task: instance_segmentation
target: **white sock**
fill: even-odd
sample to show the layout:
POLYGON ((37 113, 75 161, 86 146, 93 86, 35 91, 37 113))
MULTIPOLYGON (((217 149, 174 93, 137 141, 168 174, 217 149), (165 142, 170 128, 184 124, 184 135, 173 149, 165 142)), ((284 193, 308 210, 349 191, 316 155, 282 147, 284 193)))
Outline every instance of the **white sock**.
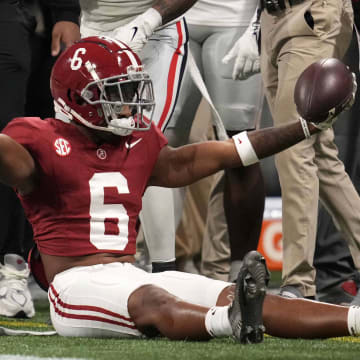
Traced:
POLYGON ((359 336, 360 334, 360 306, 350 306, 348 313, 347 321, 349 333, 352 336, 359 336))
POLYGON ((205 326, 208 333, 213 337, 229 336, 232 335, 232 330, 230 322, 228 316, 228 306, 215 306, 210 308, 206 315, 205 320, 205 326))

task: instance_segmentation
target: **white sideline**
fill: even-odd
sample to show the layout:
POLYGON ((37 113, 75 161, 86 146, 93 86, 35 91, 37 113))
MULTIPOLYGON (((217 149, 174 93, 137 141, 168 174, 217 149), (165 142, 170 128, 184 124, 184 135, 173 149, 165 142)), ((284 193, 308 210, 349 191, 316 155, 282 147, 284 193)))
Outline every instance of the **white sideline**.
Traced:
POLYGON ((23 330, 19 330, 8 328, 1 326, 0 327, 0 336, 23 336, 27 335, 44 336, 52 336, 57 334, 56 331, 41 331, 23 330))

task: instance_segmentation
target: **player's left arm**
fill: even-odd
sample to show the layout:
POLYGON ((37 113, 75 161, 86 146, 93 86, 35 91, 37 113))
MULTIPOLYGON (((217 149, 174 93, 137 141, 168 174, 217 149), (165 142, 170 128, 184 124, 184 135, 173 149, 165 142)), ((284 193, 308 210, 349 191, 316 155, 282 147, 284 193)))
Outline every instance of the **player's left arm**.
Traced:
MULTIPOLYGON (((161 150, 150 180, 149 185, 163 186, 168 187, 178 187, 190 184, 202 178, 212 174, 222 169, 247 166, 257 162, 261 159, 279 152, 305 139, 304 124, 299 120, 298 122, 274 128, 267 128, 247 133, 243 132, 236 135, 231 139, 223 141, 211 141, 187 145, 177 148, 165 147, 161 150)), ((307 129, 310 135, 320 131, 320 130, 310 123, 307 123, 307 129)))

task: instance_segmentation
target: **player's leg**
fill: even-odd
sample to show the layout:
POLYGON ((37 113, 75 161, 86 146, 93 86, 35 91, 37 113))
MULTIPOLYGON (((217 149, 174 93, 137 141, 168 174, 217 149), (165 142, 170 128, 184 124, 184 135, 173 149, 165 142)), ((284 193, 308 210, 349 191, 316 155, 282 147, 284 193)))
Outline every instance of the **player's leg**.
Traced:
MULTIPOLYGON (((289 338, 321 338, 345 336, 349 336, 348 318, 349 308, 344 306, 334 305, 303 299, 290 299, 280 296, 267 294, 264 302, 263 313, 263 318, 265 327, 268 334, 275 336, 289 338)), ((356 335, 359 335, 360 327, 360 308, 356 309, 357 317, 358 330, 356 335)))
MULTIPOLYGON (((234 81, 231 77, 232 63, 227 65, 222 64, 221 60, 228 50, 227 46, 240 36, 246 30, 246 26, 233 28, 213 27, 213 34, 206 39, 203 46, 203 57, 204 77, 211 97, 223 121, 229 137, 241 131, 255 129, 257 122, 260 118, 263 98, 261 78, 259 74, 251 76, 248 80, 234 81)), ((235 279, 240 268, 242 259, 247 252, 256 249, 260 233, 264 208, 265 191, 260 164, 255 164, 247 167, 225 170, 224 195, 224 209, 228 228, 231 253, 231 260, 230 281, 235 279)))
MULTIPOLYGON (((185 21, 181 20, 175 24, 159 30, 154 33, 142 50, 140 56, 153 81, 156 104, 153 120, 160 129, 164 131, 173 114, 182 80, 187 58, 188 39, 185 21)), ((146 190, 143 200, 143 208, 140 217, 150 257, 153 264, 153 271, 175 269, 175 233, 176 229, 173 191, 167 188, 151 187, 146 190)))
POLYGON ((152 275, 152 285, 146 285, 137 289, 131 294, 128 302, 129 312, 137 327, 144 333, 148 335, 156 334, 156 329, 163 335, 171 339, 180 339, 201 340, 213 337, 232 335, 242 343, 262 342, 263 337, 262 308, 268 276, 264 258, 257 252, 250 252, 244 259, 244 263, 238 277, 234 295, 234 286, 225 282, 210 279, 197 275, 174 272, 152 275))
POLYGON ((206 340, 212 338, 205 328, 205 318, 209 308, 197 305, 183 301, 161 288, 151 285, 146 285, 133 292, 129 299, 129 312, 137 327, 142 333, 150 337, 161 334, 171 339, 206 340))
POLYGON ((360 335, 360 309, 356 307, 349 308, 298 299, 288 299, 270 295, 264 296, 267 279, 266 267, 261 255, 255 251, 246 255, 237 282, 234 300, 234 285, 224 282, 213 280, 197 275, 175 272, 167 272, 159 274, 150 274, 127 263, 117 263, 73 268, 56 275, 49 289, 50 311, 52 322, 59 335, 66 336, 113 337, 140 337, 142 333, 152 336, 159 333, 172 339, 186 339, 201 340, 213 337, 234 335, 241 342, 257 341, 262 339, 262 315, 269 334, 285 337, 321 338, 331 336, 360 335))
MULTIPOLYGON (((184 74, 178 98, 174 112, 165 131, 165 135, 169 141, 169 145, 173 147, 177 147, 185 145, 192 141, 190 134, 195 116, 201 100, 201 96, 200 92, 195 85, 190 72, 190 66, 188 61, 184 74)), ((175 224, 177 229, 176 244, 177 265, 180 270, 185 267, 185 271, 195 272, 196 268, 188 268, 188 264, 193 264, 193 257, 198 251, 202 244, 202 237, 194 236, 191 232, 194 228, 201 229, 201 221, 199 216, 192 217, 191 222, 196 226, 187 228, 186 215, 193 215, 193 212, 188 212, 189 207, 187 205, 191 203, 201 206, 203 198, 195 192, 193 194, 192 202, 185 202, 186 194, 190 194, 186 188, 177 188, 172 190, 174 195, 175 213, 175 224), (190 233, 192 236, 185 236, 190 233)), ((189 33, 189 49, 201 72, 201 44, 195 41, 191 37, 191 33, 189 33)), ((205 122, 199 118, 195 131, 197 139, 194 141, 205 140, 207 135, 207 127, 201 125, 205 122)), ((196 207, 191 210, 198 210, 196 207)), ((194 135, 194 130, 191 134, 194 135)))
MULTIPOLYGON (((228 227, 230 247, 230 253, 231 265, 229 275, 229 281, 236 279, 236 275, 241 265, 244 255, 251 250, 257 249, 262 223, 265 199, 265 189, 260 163, 237 169, 229 169, 225 171, 224 204, 224 208, 228 227)), ((236 133, 228 132, 230 136, 236 133)))
MULTIPOLYGON (((129 300, 129 311, 138 327, 145 333, 151 335, 156 334, 156 328, 162 334, 172 339, 186 339, 198 340, 210 338, 209 333, 212 337, 233 335, 238 339, 242 339, 241 333, 245 335, 248 329, 252 335, 251 340, 261 339, 262 328, 260 319, 259 333, 251 331, 261 315, 268 334, 275 336, 287 338, 319 338, 338 337, 351 335, 360 336, 360 308, 354 306, 350 308, 303 299, 289 299, 276 295, 266 294, 262 309, 258 307, 265 295, 259 291, 266 281, 266 272, 262 272, 263 282, 258 276, 256 284, 257 296, 252 298, 244 288, 250 288, 252 283, 251 278, 248 274, 249 267, 242 267, 237 281, 235 299, 230 308, 238 307, 236 325, 229 331, 229 315, 231 311, 226 305, 231 303, 234 296, 233 286, 224 287, 219 293, 216 307, 209 308, 193 303, 184 301, 161 288, 150 285, 144 286, 133 292, 129 300), (260 332, 260 338, 256 337, 260 332)), ((249 265, 247 255, 244 260, 245 264, 249 265)))
POLYGON ((148 187, 145 192, 142 201, 142 210, 139 216, 151 263, 153 272, 175 269, 175 224, 174 201, 173 193, 172 189, 160 187, 148 187))
MULTIPOLYGON (((255 339, 261 339, 262 320, 269 335, 287 338, 323 338, 353 335, 360 336, 360 307, 347 307, 322 303, 303 299, 289 299, 276 295, 267 294, 261 311, 258 306, 264 296, 259 293, 250 301, 243 289, 252 283, 248 276, 249 272, 249 255, 259 253, 253 252, 245 256, 245 265, 240 272, 237 282, 235 297, 239 302, 234 301, 235 306, 244 307, 235 313, 241 317, 241 330, 244 335, 249 328, 252 342, 259 342, 255 339), (250 331, 257 322, 261 334, 250 331)), ((210 315, 212 311, 217 310, 220 314, 234 298, 234 287, 226 287, 220 292, 216 302, 217 307, 208 310, 207 304, 193 305, 198 301, 196 293, 192 288, 189 297, 183 294, 186 299, 192 301, 180 301, 178 297, 168 296, 162 291, 157 291, 157 287, 143 287, 134 292, 135 304, 139 301, 138 309, 142 309, 140 319, 135 316, 135 321, 148 330, 156 326, 162 334, 171 338, 182 339, 187 333, 190 339, 204 339, 208 338, 203 326, 205 320, 205 330, 214 336, 223 336, 230 335, 225 315, 221 320, 214 321, 210 315), (188 327, 189 322, 195 326, 190 329, 188 327), (143 311, 143 306, 148 307, 147 311, 143 311), (147 325, 152 323, 148 329, 147 325)), ((261 266, 262 276, 262 283, 257 277, 257 290, 267 282, 267 274, 261 266)), ((234 326, 231 333, 239 339, 243 339, 234 326)), ((130 313, 137 311, 129 308, 130 313)), ((173 289, 168 290, 173 294, 173 289)), ((202 290, 198 283, 200 292, 202 290)))
MULTIPOLYGON (((188 319, 184 329, 195 339, 211 338, 204 329, 204 317, 210 306, 215 306, 219 296, 225 288, 233 287, 233 285, 225 282, 211 280, 201 276, 173 271, 154 274, 146 272, 128 263, 112 263, 108 264, 73 268, 56 275, 49 288, 50 312, 53 325, 58 333, 63 336, 118 337, 140 336, 144 333, 149 336, 161 334, 173 338, 187 338, 186 334, 180 325, 183 319, 188 319), (173 318, 175 328, 167 322, 173 318), (202 324, 198 321, 202 317, 202 324), (188 300, 193 300, 191 305, 188 300)), ((228 323, 228 334, 231 335, 231 328, 228 323)), ((230 303, 224 297, 222 303, 230 303)))

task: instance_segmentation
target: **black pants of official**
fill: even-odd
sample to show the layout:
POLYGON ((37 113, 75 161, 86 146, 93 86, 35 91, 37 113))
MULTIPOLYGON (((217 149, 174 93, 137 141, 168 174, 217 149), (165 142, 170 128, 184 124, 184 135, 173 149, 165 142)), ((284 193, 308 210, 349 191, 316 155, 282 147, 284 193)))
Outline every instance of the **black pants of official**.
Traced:
MULTIPOLYGON (((34 33, 36 23, 34 18, 17 1, 1 0, 0 6, 0 131, 14 118, 21 116, 37 116, 44 117, 53 116, 53 110, 49 86, 50 71, 53 61, 50 55, 50 41, 48 36, 39 36, 34 33)), ((0 261, 5 253, 16 253, 26 258, 28 252, 33 244, 31 227, 26 218, 20 202, 14 190, 0 183, 0 261)))

